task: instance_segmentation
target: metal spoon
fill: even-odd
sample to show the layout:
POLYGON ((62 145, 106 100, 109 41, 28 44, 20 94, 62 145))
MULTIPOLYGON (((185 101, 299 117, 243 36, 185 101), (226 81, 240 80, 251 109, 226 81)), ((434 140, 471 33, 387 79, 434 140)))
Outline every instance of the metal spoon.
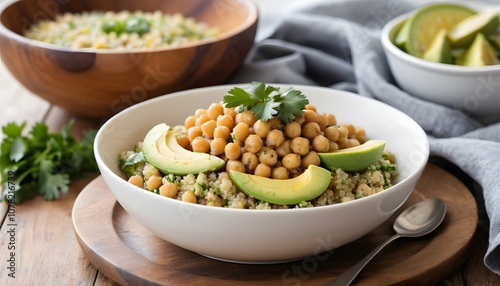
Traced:
POLYGON ((429 198, 411 206, 400 214, 395 221, 393 227, 396 232, 397 233, 381 244, 356 264, 340 275, 323 285, 326 286, 347 286, 351 283, 370 260, 383 248, 391 242, 401 237, 419 237, 427 234, 433 231, 440 225, 444 218, 446 213, 446 205, 441 199, 435 198, 429 198))

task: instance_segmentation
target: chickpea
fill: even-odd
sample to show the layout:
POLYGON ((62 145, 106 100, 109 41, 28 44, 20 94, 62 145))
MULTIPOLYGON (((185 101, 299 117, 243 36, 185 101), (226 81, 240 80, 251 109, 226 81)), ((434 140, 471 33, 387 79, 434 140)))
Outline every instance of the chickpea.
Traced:
POLYGON ((249 126, 253 126, 253 125, 256 121, 256 119, 253 112, 249 110, 245 110, 245 111, 236 114, 235 121, 236 124, 241 123, 245 123, 249 126))
POLYGON ((212 103, 207 110, 207 114, 210 119, 215 120, 217 119, 219 115, 223 115, 224 114, 223 110, 223 106, 219 103, 212 103))
POLYGON ((241 161, 234 160, 230 160, 226 162, 226 172, 230 173, 228 172, 232 170, 233 170, 241 172, 245 172, 245 167, 241 161))
POLYGON ((138 175, 132 175, 128 180, 128 182, 138 187, 142 188, 144 187, 143 183, 144 184, 142 177, 138 175))
POLYGON ((348 139, 346 138, 339 138, 336 143, 337 143, 339 151, 341 149, 347 148, 348 146, 348 139))
POLYGON ((318 120, 319 114, 315 111, 306 109, 304 112, 304 117, 305 121, 304 121, 305 123, 312 122, 317 122, 318 120))
POLYGON ((314 105, 310 104, 306 104, 305 106, 305 110, 309 110, 312 111, 317 112, 316 107, 314 105))
POLYGON ((353 147, 359 146, 360 145, 360 141, 359 143, 358 139, 351 138, 347 140, 347 144, 348 148, 353 147))
POLYGON ((301 162, 301 167, 305 169, 309 167, 309 165, 314 165, 319 166, 321 162, 317 152, 313 151, 310 151, 309 153, 302 157, 301 162))
POLYGON ((272 130, 271 130, 266 138, 266 140, 265 145, 269 147, 276 147, 280 145, 284 142, 285 138, 284 135, 282 131, 278 129, 274 129, 272 130))
POLYGON ((288 138, 292 139, 300 136, 301 132, 301 126, 298 122, 292 121, 293 122, 288 122, 285 126, 285 134, 288 138))
POLYGON ((333 126, 328 126, 330 127, 325 128, 324 133, 325 137, 329 139, 330 141, 334 141, 334 142, 338 140, 339 136, 339 131, 337 127, 333 126))
POLYGON ((329 141, 329 148, 328 152, 333 152, 339 150, 339 147, 337 143, 332 141, 329 141))
POLYGON ((217 122, 217 126, 225 126, 231 130, 235 126, 233 118, 229 115, 220 115, 219 117, 218 115, 216 122, 217 122))
POLYGON ((276 179, 287 179, 289 178, 288 174, 288 170, 285 167, 281 166, 280 167, 276 167, 272 169, 271 174, 271 178, 276 179))
POLYGON ((225 146, 224 152, 227 158, 231 160, 237 160, 240 156, 241 155, 241 151, 240 146, 236 143, 231 143, 233 142, 229 143, 225 146))
POLYGON ((210 144, 208 140, 207 139, 200 136, 195 138, 194 139, 191 143, 192 151, 194 152, 203 153, 207 153, 210 149, 210 144))
POLYGON ((197 137, 199 137, 203 135, 203 133, 200 127, 194 126, 187 130, 187 136, 190 142, 194 142, 192 141, 197 137))
POLYGON ((355 134, 355 136, 354 137, 362 144, 366 142, 367 141, 366 132, 364 128, 356 127, 355 134))
POLYGON ((349 131, 346 127, 342 126, 340 127, 338 127, 339 135, 339 139, 342 138, 348 138, 349 132, 349 131))
POLYGON ((196 118, 196 116, 192 115, 190 116, 188 116, 185 120, 184 125, 186 129, 190 129, 188 128, 195 126, 196 118))
POLYGON ((305 119, 303 115, 301 116, 296 116, 293 120, 293 122, 296 122, 300 124, 298 125, 302 125, 305 121, 305 119))
POLYGON ((326 114, 327 122, 327 126, 335 126, 337 122, 336 123, 336 119, 335 115, 331 114, 326 114))
POLYGON ((190 143, 189 138, 184 134, 185 135, 180 135, 176 137, 176 139, 179 145, 186 149, 188 149, 188 147, 190 143))
POLYGON ((273 117, 270 119, 271 125, 271 130, 276 129, 282 130, 284 126, 283 122, 277 117, 273 117))
POLYGON ((214 137, 214 131, 217 125, 216 121, 214 120, 209 120, 201 125, 201 127, 200 127, 202 131, 204 136, 209 139, 213 139, 214 137))
POLYGON ((353 124, 349 123, 346 123, 341 126, 347 128, 348 132, 348 136, 346 137, 350 138, 354 136, 355 134, 355 128, 353 124))
POLYGON ((197 118, 201 116, 202 114, 206 114, 207 112, 207 110, 202 108, 198 108, 200 109, 195 110, 195 117, 197 118))
POLYGON ((283 157, 288 154, 292 152, 291 145, 291 139, 285 139, 285 141, 280 145, 276 148, 277 155, 280 157, 283 157))
POLYGON ((311 140, 318 135, 321 134, 321 130, 319 124, 315 122, 307 122, 302 128, 302 135, 310 140, 311 140))
POLYGON ((242 154, 242 158, 241 161, 245 167, 245 168, 251 172, 254 170, 259 163, 259 160, 256 154, 254 153, 247 152, 242 154))
POLYGON ((197 199, 196 196, 193 191, 187 191, 182 194, 182 201, 190 203, 197 203, 197 199))
POLYGON ((290 153, 283 157, 281 161, 282 166, 289 170, 295 169, 300 167, 301 165, 301 157, 298 155, 294 153, 290 153))
POLYGON ((253 129, 256 135, 260 136, 261 138, 265 138, 271 130, 271 123, 272 122, 268 121, 257 120, 253 125, 253 129))
POLYGON ((258 154, 258 160, 262 163, 272 167, 273 166, 278 162, 278 157, 277 153, 274 149, 267 147, 262 147, 258 154))
POLYGON ((238 123, 234 128, 232 132, 233 138, 238 141, 242 142, 246 140, 250 133, 249 126, 245 123, 238 123))
POLYGON ((253 153, 257 153, 263 145, 263 140, 259 136, 254 134, 250 134, 245 140, 244 147, 246 151, 253 153))
POLYGON ((208 121, 210 121, 210 119, 207 114, 203 114, 201 115, 197 118, 195 122, 195 126, 200 126, 204 123, 208 121))
POLYGON ((259 163, 256 167, 254 171, 254 175, 265 177, 267 177, 267 178, 271 176, 271 167, 265 164, 261 163, 259 163))
POLYGON ((232 108, 224 107, 223 109, 223 113, 224 115, 228 115, 234 119, 235 118, 237 113, 235 109, 236 108, 232 108))
POLYGON ((326 114, 319 114, 318 119, 318 121, 317 122, 320 127, 320 131, 321 129, 322 131, 326 128, 327 122, 326 114))
POLYGON ((290 146, 292 151, 296 154, 301 156, 306 155, 309 151, 309 141, 307 138, 301 137, 297 137, 293 139, 292 140, 290 146))
POLYGON ((312 142, 312 148, 314 151, 321 152, 327 152, 329 149, 329 141, 326 137, 322 135, 319 135, 315 137, 312 142))
POLYGON ((220 155, 224 153, 225 151, 225 147, 227 143, 225 139, 219 138, 214 138, 210 143, 210 154, 213 155, 220 155))
POLYGON ((160 195, 171 198, 175 198, 177 196, 178 192, 178 190, 175 184, 170 182, 167 182, 167 183, 161 186, 159 190, 160 195))
POLYGON ((149 191, 151 191, 155 189, 160 187, 162 184, 162 179, 160 176, 154 175, 153 174, 146 182, 146 186, 149 191))
POLYGON ((219 126, 215 128, 214 131, 213 137, 215 138, 219 138, 227 140, 230 138, 230 132, 231 132, 228 127, 224 126, 219 126))

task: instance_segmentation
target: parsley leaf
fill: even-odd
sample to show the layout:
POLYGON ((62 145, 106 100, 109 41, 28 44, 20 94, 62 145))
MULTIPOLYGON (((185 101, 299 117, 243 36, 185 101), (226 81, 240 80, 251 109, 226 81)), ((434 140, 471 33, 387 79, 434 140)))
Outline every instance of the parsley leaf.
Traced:
POLYGON ((70 132, 73 122, 69 121, 60 133, 49 133, 47 124, 41 123, 36 123, 26 136, 22 134, 26 124, 9 123, 2 127, 4 137, 0 145, 0 182, 1 186, 0 201, 7 201, 19 204, 36 196, 41 195, 47 200, 59 199, 60 195, 68 192, 70 180, 98 171, 93 152, 93 143, 96 133, 93 129, 87 131, 79 142, 71 136, 70 132))
POLYGON ((302 116, 305 106, 309 102, 305 96, 298 90, 291 88, 284 93, 280 93, 279 89, 270 85, 266 85, 260 82, 253 82, 250 88, 246 90, 236 87, 230 90, 227 95, 224 96, 223 101, 226 107, 236 107, 239 112, 249 110, 253 112, 256 119, 266 121, 276 116, 286 123, 293 120, 297 116, 302 116))
POLYGON ((288 122, 293 120, 296 115, 301 115, 304 108, 309 102, 305 96, 299 91, 294 89, 290 89, 282 94, 283 99, 281 102, 282 108, 281 106, 282 112, 277 116, 284 122, 288 122))

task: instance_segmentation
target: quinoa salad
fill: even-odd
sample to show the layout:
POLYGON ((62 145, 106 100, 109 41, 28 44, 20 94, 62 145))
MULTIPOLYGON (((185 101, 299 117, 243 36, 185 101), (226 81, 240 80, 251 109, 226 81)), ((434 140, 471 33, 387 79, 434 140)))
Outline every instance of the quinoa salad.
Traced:
POLYGON ((366 168, 358 171, 348 171, 338 168, 330 171, 331 179, 325 191, 313 199, 293 204, 279 204, 257 199, 239 189, 230 177, 230 172, 234 170, 275 180, 286 180, 298 177, 311 165, 322 166, 318 153, 333 152, 340 150, 359 146, 368 140, 364 128, 348 123, 339 123, 334 114, 317 112, 316 107, 307 101, 303 101, 303 108, 291 115, 287 115, 288 120, 275 114, 263 118, 262 113, 254 113, 251 109, 240 106, 234 107, 225 100, 193 111, 192 115, 187 117, 182 125, 172 127, 178 144, 189 151, 214 155, 224 160, 224 166, 218 170, 191 174, 171 174, 163 172, 152 164, 145 156, 143 140, 139 142, 132 148, 121 152, 118 159, 119 166, 130 183, 156 194, 178 200, 210 206, 245 209, 282 209, 316 207, 336 204, 363 198, 382 191, 391 186, 398 173, 394 156, 385 150, 377 160, 366 168))
POLYGON ((65 47, 76 48, 117 49, 142 49, 177 46, 192 42, 216 37, 219 32, 217 28, 211 27, 205 23, 196 21, 196 19, 184 16, 178 13, 168 14, 158 11, 154 12, 130 11, 110 12, 91 11, 80 13, 66 13, 57 15, 54 20, 42 20, 31 26, 23 35, 29 38, 65 47))

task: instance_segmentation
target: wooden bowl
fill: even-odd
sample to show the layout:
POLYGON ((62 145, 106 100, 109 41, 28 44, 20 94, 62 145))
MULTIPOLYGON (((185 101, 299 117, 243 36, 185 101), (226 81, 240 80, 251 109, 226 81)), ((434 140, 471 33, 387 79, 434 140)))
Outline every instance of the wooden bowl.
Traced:
POLYGON ((112 1, 90 0, 25 0, 5 2, 0 11, 0 53, 7 68, 26 88, 48 101, 80 116, 92 118, 104 118, 112 115, 133 104, 167 93, 197 87, 220 84, 226 80, 239 68, 252 45, 255 37, 258 19, 258 12, 255 4, 249 0, 195 0, 185 1, 163 0, 119 0, 112 1), (158 10, 168 13, 180 13, 216 27, 222 32, 216 39, 195 42, 178 47, 170 47, 128 51, 66 48, 26 38, 21 33, 39 19, 53 19, 57 13, 92 11, 104 11, 139 10, 152 12, 158 10))

